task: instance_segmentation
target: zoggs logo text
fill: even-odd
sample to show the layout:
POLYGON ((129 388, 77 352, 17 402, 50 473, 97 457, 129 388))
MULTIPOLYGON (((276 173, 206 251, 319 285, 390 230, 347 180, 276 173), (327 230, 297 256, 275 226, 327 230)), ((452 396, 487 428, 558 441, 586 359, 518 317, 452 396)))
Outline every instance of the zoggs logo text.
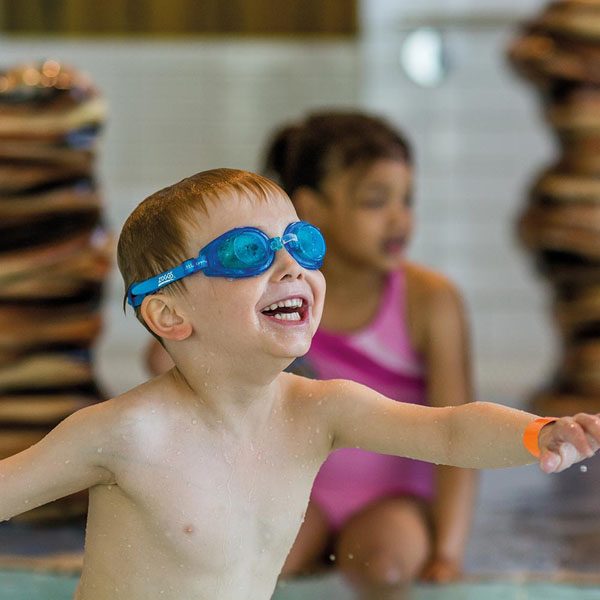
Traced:
POLYGON ((172 272, 171 271, 169 272, 164 274, 160 276, 159 275, 158 283, 158 287, 160 287, 169 283, 173 281, 174 280, 174 276, 172 272))

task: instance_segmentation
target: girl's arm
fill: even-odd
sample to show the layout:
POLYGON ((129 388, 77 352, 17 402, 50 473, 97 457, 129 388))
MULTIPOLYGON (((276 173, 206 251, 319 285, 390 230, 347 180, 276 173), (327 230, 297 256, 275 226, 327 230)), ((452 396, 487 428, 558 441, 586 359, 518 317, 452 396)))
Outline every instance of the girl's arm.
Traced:
MULTIPOLYGON (((418 324, 417 341, 426 365, 427 397, 429 405, 438 407, 462 404, 473 401, 472 380, 468 333, 465 313, 460 295, 449 281, 432 273, 415 269, 414 274, 409 270, 409 294, 413 288, 422 301, 414 303, 410 314, 412 322, 418 324)), ((436 492, 433 504, 434 534, 432 554, 422 574, 423 579, 442 582, 457 578, 461 571, 473 513, 478 477, 478 471, 443 465, 436 467, 436 492)))
POLYGON ((102 430, 103 419, 100 408, 96 405, 76 412, 63 421, 39 442, 27 449, 0 462, 0 521, 6 520, 16 515, 57 499, 98 484, 112 483, 114 479, 112 474, 100 463, 106 449, 106 435, 102 430))

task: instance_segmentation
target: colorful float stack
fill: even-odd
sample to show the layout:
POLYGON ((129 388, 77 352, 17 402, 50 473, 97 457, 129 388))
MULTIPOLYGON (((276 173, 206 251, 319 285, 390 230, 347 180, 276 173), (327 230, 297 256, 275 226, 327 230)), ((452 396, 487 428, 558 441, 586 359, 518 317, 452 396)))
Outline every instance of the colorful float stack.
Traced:
MULTIPOLYGON (((14 454, 34 444, 59 422, 77 409, 97 402, 101 396, 94 375, 91 350, 101 328, 100 305, 103 285, 111 262, 111 242, 103 222, 101 201, 94 175, 94 158, 98 135, 106 113, 105 101, 85 76, 52 60, 0 72, 0 458, 14 454)), ((27 513, 30 519, 58 519, 81 514, 85 511, 85 498, 81 494, 27 513)))
POLYGON ((560 361, 552 382, 534 395, 533 408, 543 414, 572 414, 578 411, 600 412, 600 0, 566 0, 551 3, 535 20, 526 25, 509 50, 510 61, 517 71, 538 88, 547 124, 554 130, 559 152, 555 162, 539 174, 530 191, 528 202, 518 222, 519 237, 534 256, 539 271, 552 285, 554 314, 563 341, 560 361))

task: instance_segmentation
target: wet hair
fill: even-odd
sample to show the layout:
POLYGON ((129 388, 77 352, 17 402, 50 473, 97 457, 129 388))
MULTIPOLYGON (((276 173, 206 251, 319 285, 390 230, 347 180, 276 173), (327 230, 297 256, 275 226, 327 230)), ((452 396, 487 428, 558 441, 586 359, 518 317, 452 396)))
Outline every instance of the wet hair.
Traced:
MULTIPOLYGON (((268 203, 276 199, 289 200, 283 190, 272 181, 260 175, 240 170, 223 168, 201 172, 154 193, 141 202, 126 220, 119 238, 117 250, 117 262, 126 288, 122 307, 126 307, 127 291, 132 284, 149 278, 174 267, 190 257, 188 242, 194 223, 209 219, 209 208, 217 207, 225 211, 233 198, 254 203, 268 203)), ((165 287, 160 292, 171 294, 186 288, 183 279, 165 287)), ((139 306, 135 311, 137 318, 148 329, 140 315, 139 306)))
POLYGON ((412 165, 412 156, 409 143, 401 133, 383 119, 360 112, 331 111, 310 114, 301 122, 288 125, 276 132, 267 148, 264 167, 264 173, 278 182, 291 198, 298 188, 305 186, 318 191, 324 179, 334 170, 368 165, 377 159, 391 159, 398 160, 408 165, 412 165))

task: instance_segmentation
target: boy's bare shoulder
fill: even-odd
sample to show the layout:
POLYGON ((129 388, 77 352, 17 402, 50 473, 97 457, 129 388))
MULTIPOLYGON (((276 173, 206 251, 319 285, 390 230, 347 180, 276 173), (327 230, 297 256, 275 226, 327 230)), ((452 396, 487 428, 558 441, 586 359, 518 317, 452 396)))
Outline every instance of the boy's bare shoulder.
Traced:
POLYGON ((290 406, 292 410, 300 410, 305 413, 312 410, 320 413, 327 408, 327 403, 346 391, 359 387, 361 385, 348 380, 341 379, 321 380, 317 380, 290 373, 282 373, 281 377, 285 390, 286 401, 290 406))
POLYGON ((152 380, 141 384, 108 400, 100 403, 94 406, 98 414, 111 421, 116 425, 120 421, 127 420, 151 410, 156 403, 157 392, 152 380))
POLYGON ((87 420, 95 422, 97 427, 103 428, 111 442, 111 446, 120 448, 124 451, 131 451, 135 445, 149 449, 148 444, 161 439, 162 434, 169 425, 167 414, 172 412, 168 406, 163 387, 157 381, 159 377, 91 407, 87 420))
POLYGON ((325 454, 319 459, 323 460, 333 447, 335 437, 333 424, 339 420, 340 414, 350 413, 353 400, 361 397, 361 391, 364 386, 348 380, 337 379, 327 380, 316 380, 289 373, 283 373, 281 377, 284 388, 284 409, 287 414, 286 420, 293 422, 296 426, 296 430, 315 435, 321 434, 321 444, 310 442, 312 450, 316 451, 320 450, 325 454))

